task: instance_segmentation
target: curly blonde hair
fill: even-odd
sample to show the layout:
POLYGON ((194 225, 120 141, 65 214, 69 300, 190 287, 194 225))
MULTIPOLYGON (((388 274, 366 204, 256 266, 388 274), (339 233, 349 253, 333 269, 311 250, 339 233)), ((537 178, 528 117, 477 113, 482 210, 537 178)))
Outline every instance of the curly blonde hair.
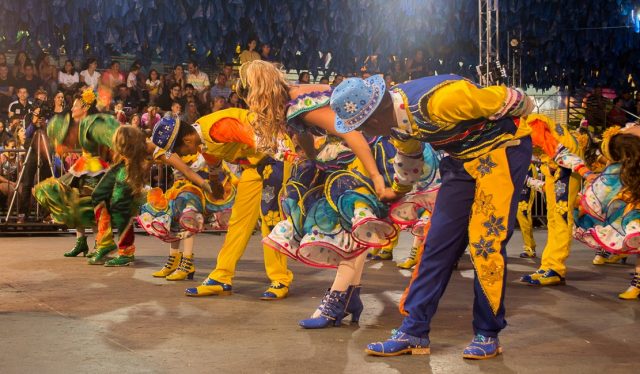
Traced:
POLYGON ((132 189, 134 193, 138 193, 143 189, 147 173, 147 165, 148 167, 146 144, 146 138, 144 134, 140 129, 130 126, 120 126, 115 133, 113 137, 113 149, 115 153, 115 162, 124 161, 127 174, 126 181, 132 189))
POLYGON ((286 106, 290 99, 289 94, 289 86, 282 72, 271 63, 260 60, 255 60, 242 65, 240 69, 240 80, 238 90, 239 96, 244 99, 250 110, 255 116, 251 124, 256 134, 258 150, 271 154, 277 151, 278 140, 283 138, 286 133, 286 106))

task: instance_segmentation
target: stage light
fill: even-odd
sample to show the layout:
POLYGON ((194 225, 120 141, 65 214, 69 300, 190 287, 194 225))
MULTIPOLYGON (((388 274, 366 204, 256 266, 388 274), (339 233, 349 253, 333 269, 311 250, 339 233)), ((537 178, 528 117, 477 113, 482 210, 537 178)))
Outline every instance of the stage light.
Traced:
POLYGON ((519 45, 519 40, 514 38, 510 40, 510 46, 515 48, 516 47, 519 45))

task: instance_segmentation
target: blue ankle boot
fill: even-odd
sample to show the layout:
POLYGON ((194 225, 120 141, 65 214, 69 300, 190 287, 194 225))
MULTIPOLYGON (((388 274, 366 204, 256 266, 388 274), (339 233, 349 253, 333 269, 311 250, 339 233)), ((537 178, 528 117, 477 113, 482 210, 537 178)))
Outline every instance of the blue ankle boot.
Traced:
POLYGON ((333 291, 326 294, 318 308, 321 312, 320 316, 299 321, 300 326, 306 329, 316 329, 325 328, 331 325, 336 326, 340 326, 341 322, 345 315, 345 308, 346 310, 348 291, 333 291))
POLYGON ((351 285, 347 290, 347 302, 345 312, 345 317, 351 313, 351 323, 358 323, 359 319, 364 307, 362 302, 360 298, 360 294, 361 286, 359 285, 355 286, 351 285))
POLYGON ((422 338, 409 335, 399 330, 393 330, 390 338, 383 342, 377 342, 369 344, 365 350, 368 355, 388 357, 386 356, 396 356, 405 354, 422 355, 426 355, 430 354, 430 342, 428 338, 422 338))
POLYGON ((479 334, 477 334, 469 345, 465 349, 463 352, 463 358, 468 359, 485 359, 492 358, 503 352, 498 339, 499 338, 489 337, 479 334))

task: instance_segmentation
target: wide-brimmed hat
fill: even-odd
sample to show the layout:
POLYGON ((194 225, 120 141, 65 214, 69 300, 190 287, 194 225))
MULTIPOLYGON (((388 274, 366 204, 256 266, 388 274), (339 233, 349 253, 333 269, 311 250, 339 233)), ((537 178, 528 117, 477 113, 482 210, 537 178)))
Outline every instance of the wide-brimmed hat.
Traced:
POLYGON ((151 139, 153 144, 162 149, 168 152, 172 151, 179 129, 180 122, 178 118, 175 118, 169 115, 162 118, 154 127, 152 133, 151 139))
POLYGON ((335 130, 339 133, 346 133, 355 130, 367 120, 376 109, 383 99, 386 86, 382 75, 374 75, 366 79, 356 78, 349 78, 340 83, 334 90, 331 96, 330 103, 332 109, 336 114, 335 130))

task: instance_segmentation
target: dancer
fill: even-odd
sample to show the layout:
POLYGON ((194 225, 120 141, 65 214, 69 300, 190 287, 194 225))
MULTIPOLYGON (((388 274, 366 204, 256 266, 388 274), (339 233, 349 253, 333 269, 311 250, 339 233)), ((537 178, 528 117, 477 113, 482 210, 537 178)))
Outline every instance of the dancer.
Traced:
MULTIPOLYGON (((576 225, 574 232, 575 237, 589 246, 599 251, 603 250, 615 254, 640 254, 640 178, 638 172, 640 165, 640 126, 631 126, 621 130, 618 126, 605 131, 601 146, 602 154, 611 162, 598 177, 585 185, 581 194, 579 206, 575 211, 576 225)), ((636 260, 635 272, 628 289, 617 296, 622 299, 629 300, 639 299, 640 294, 640 255, 636 260)))
MULTIPOLYGON (((284 176, 288 174, 289 162, 284 162, 286 158, 295 156, 291 150, 285 150, 286 146, 283 139, 280 143, 279 161, 256 150, 256 137, 250 125, 251 120, 249 111, 235 108, 219 111, 199 118, 194 127, 180 127, 180 131, 186 132, 181 136, 181 143, 174 147, 175 137, 166 137, 166 142, 158 142, 156 146, 171 150, 161 155, 160 159, 179 170, 183 175, 206 192, 214 193, 209 182, 190 169, 177 154, 194 154, 203 145, 203 155, 209 164, 210 172, 216 170, 222 161, 241 165, 242 173, 237 184, 237 190, 230 217, 228 231, 223 245, 218 255, 216 267, 199 287, 185 289, 185 295, 193 296, 232 295, 232 283, 237 263, 244 252, 259 218, 261 218, 263 236, 267 234, 280 219, 279 209, 276 197, 279 194, 284 176)), ((286 257, 265 247, 264 252, 265 269, 271 283, 260 299, 265 300, 278 300, 286 297, 294 274, 287 269, 286 257)))
POLYGON ((403 302, 400 307, 406 316, 402 325, 387 341, 370 344, 366 350, 369 354, 382 356, 399 355, 405 353, 430 354, 429 325, 452 272, 454 264, 469 244, 476 275, 475 281, 474 322, 475 337, 463 353, 463 358, 492 358, 501 351, 497 335, 506 325, 503 301, 504 297, 506 245, 514 227, 518 193, 524 182, 531 156, 530 130, 526 124, 517 124, 512 118, 527 114, 533 109, 533 102, 520 91, 500 86, 481 88, 456 75, 441 75, 414 80, 395 86, 392 91, 386 91, 381 75, 365 79, 351 78, 342 82, 332 93, 331 106, 337 115, 336 129, 342 133, 360 129, 369 135, 389 135, 399 140, 394 165, 396 169, 393 186, 382 196, 392 200, 409 191, 421 175, 422 143, 427 141, 437 150, 444 150, 449 154, 440 162, 441 184, 420 262, 416 268, 403 302))
POLYGON ((540 286, 548 286, 564 284, 566 275, 566 260, 569 256, 572 237, 573 217, 572 212, 577 194, 580 188, 581 176, 589 179, 595 176, 585 164, 582 158, 582 151, 575 137, 570 133, 565 125, 557 124, 550 118, 540 114, 530 114, 520 120, 532 128, 533 145, 543 164, 541 170, 545 177, 544 188, 547 202, 548 236, 547 242, 543 251, 540 267, 536 272, 521 277, 520 281, 529 285, 540 286))
MULTIPOLYGON (((140 225, 146 232, 170 244, 170 251, 168 260, 162 269, 153 273, 153 277, 162 277, 169 281, 177 281, 187 279, 193 279, 195 272, 195 266, 193 262, 193 254, 194 236, 203 230, 207 220, 214 215, 222 212, 231 208, 235 194, 235 187, 231 182, 230 175, 225 171, 221 182, 224 188, 221 198, 216 198, 191 182, 177 170, 173 170, 174 182, 172 187, 165 192, 156 187, 147 192, 147 204, 142 206, 141 213, 137 218, 140 225), (180 251, 181 242, 185 250, 180 251)), ((206 161, 200 152, 192 153, 179 153, 190 152, 189 148, 184 147, 185 137, 190 131, 191 125, 180 123, 179 119, 165 116, 155 126, 151 137, 154 144, 160 144, 155 153, 155 159, 175 148, 181 152, 175 152, 185 164, 205 179, 209 179, 209 172, 206 161), (175 144, 170 144, 169 138, 174 138, 175 144)))
MULTIPOLYGON (((312 164, 299 169, 298 179, 305 175, 308 181, 316 180, 318 187, 309 189, 305 199, 303 190, 291 192, 298 195, 290 199, 291 207, 295 208, 297 201, 307 202, 315 207, 315 212, 328 213, 317 220, 309 222, 306 232, 301 231, 302 224, 301 217, 296 218, 296 223, 284 221, 272 234, 270 245, 299 259, 321 266, 337 266, 337 272, 332 286, 315 314, 310 319, 299 321, 303 328, 320 328, 339 325, 347 310, 352 314, 352 321, 357 321, 362 304, 359 297, 361 276, 365 261, 364 246, 389 246, 396 235, 396 230, 390 223, 380 220, 383 216, 382 206, 375 196, 385 191, 385 179, 380 171, 385 167, 377 164, 366 139, 360 133, 338 134, 334 127, 335 115, 329 107, 331 87, 327 85, 289 85, 281 72, 271 64, 263 61, 253 61, 243 65, 240 70, 239 90, 256 119, 252 124, 257 134, 272 134, 271 137, 262 137, 258 147, 268 153, 273 153, 276 140, 289 132, 293 133, 309 159, 318 159, 321 165, 325 161, 338 160, 340 171, 331 174, 331 179, 326 179, 326 193, 321 192, 324 179, 304 170, 314 168, 312 164), (333 145, 316 156, 311 135, 341 137, 328 142, 333 145), (354 155, 358 156, 358 166, 348 170, 346 159, 354 155), (282 247, 300 241, 300 253, 282 247), (326 242, 321 242, 314 236, 304 236, 315 232, 321 233, 326 242), (324 253, 326 258, 321 261, 315 257, 317 253, 324 253), (298 238, 291 241, 293 229, 297 229, 298 238), (337 198, 346 190, 354 191, 343 196, 337 198), (335 224, 341 218, 342 225, 335 224), (282 237, 275 236, 281 230, 282 237)), ((312 184, 302 182, 297 186, 305 189, 312 184)), ((286 216, 291 217, 297 209, 288 212, 284 207, 286 216)))
POLYGON ((516 217, 521 232, 523 237, 523 251, 519 257, 524 258, 536 258, 536 243, 533 234, 533 220, 531 214, 531 212, 535 197, 535 191, 539 191, 539 185, 544 183, 538 179, 538 170, 534 160, 533 159, 529 167, 528 174, 525 185, 520 192, 520 200, 518 203, 518 209, 516 217))

